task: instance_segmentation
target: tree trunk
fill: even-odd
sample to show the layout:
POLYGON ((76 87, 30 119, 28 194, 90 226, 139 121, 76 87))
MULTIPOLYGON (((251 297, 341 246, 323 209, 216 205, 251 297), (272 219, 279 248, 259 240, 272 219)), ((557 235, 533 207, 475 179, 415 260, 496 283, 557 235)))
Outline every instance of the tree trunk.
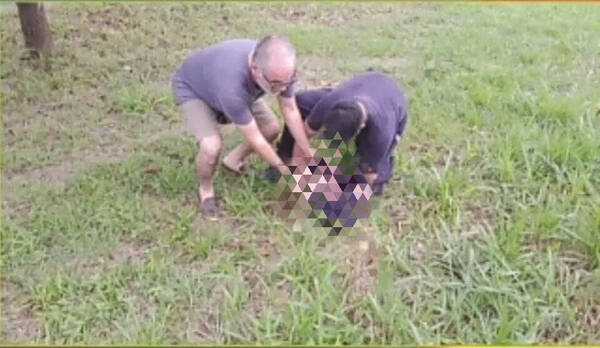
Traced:
POLYGON ((43 53, 50 53, 54 47, 49 25, 44 8, 43 3, 17 3, 18 10, 22 32, 24 36, 26 48, 30 49, 33 55, 38 57, 40 52, 43 53))

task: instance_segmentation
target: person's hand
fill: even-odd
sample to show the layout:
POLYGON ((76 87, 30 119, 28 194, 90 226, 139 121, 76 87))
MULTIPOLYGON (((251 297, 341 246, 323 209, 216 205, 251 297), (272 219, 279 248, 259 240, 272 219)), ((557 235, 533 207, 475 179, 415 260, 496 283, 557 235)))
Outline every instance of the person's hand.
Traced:
POLYGON ((279 165, 278 168, 281 175, 286 175, 288 176, 293 174, 290 169, 287 165, 281 164, 283 165, 279 165))
POLYGON ((309 159, 314 158, 317 153, 317 149, 315 149, 311 147, 304 149, 301 153, 302 158, 309 159))

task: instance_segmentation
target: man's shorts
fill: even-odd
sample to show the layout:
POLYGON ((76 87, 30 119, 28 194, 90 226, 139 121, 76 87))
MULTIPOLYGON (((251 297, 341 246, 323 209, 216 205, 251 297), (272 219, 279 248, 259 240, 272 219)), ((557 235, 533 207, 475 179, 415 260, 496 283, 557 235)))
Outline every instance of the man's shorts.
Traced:
MULTIPOLYGON (((220 125, 231 123, 222 112, 215 110, 202 100, 196 96, 192 90, 175 74, 172 81, 172 85, 175 101, 179 106, 180 111, 184 119, 186 130, 193 134, 199 143, 203 138, 215 135, 220 135, 219 129, 220 125)), ((261 128, 265 125, 278 121, 277 117, 262 98, 256 101, 251 105, 250 110, 259 128, 261 128)))

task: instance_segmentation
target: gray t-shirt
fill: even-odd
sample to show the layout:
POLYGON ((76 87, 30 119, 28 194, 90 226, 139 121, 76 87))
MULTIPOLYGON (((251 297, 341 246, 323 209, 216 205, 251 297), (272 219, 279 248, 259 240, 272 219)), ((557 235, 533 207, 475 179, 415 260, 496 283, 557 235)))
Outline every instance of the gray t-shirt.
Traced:
MULTIPOLYGON (((248 64, 249 53, 253 50, 258 41, 247 39, 234 39, 196 50, 191 53, 177 69, 173 78, 173 85, 176 103, 180 104, 191 99, 200 99, 204 101, 218 113, 225 116, 224 122, 232 122, 239 125, 244 125, 250 123, 253 117, 250 108, 253 103, 266 93, 253 81, 248 64)), ((281 95, 291 98, 294 94, 294 84, 291 84, 281 95)))

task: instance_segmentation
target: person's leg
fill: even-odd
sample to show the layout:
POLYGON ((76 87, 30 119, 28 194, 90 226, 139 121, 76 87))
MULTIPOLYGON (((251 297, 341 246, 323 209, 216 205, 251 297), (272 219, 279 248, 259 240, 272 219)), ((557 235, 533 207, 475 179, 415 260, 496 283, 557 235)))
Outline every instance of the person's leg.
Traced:
MULTIPOLYGON (((289 165, 291 164, 291 161, 294 155, 295 145, 295 140, 286 124, 283 128, 282 134, 279 141, 276 145, 276 149, 277 155, 281 158, 283 162, 289 165)), ((267 180, 271 182, 277 182, 280 177, 280 173, 278 169, 272 166, 268 166, 264 171, 261 176, 263 180, 267 180)))
POLYGON ((208 199, 215 198, 213 183, 213 177, 222 147, 222 139, 220 135, 212 135, 203 138, 199 143, 199 149, 195 161, 195 166, 199 184, 198 187, 198 192, 202 205, 208 199))
POLYGON ((393 175, 394 168, 395 164, 395 156, 394 154, 396 146, 400 141, 404 133, 407 122, 406 115, 398 125, 398 129, 390 147, 385 155, 381 164, 379 167, 378 175, 373 188, 373 193, 376 195, 381 195, 383 192, 383 188, 386 183, 390 180, 393 175))
MULTIPOLYGON (((255 102, 251 107, 252 113, 262 134, 268 142, 274 141, 281 131, 281 127, 276 116, 266 103, 265 101, 261 99, 255 102)), ((232 150, 223 160, 224 165, 235 171, 242 172, 245 165, 247 157, 253 152, 251 145, 246 141, 245 141, 232 150)))
MULTIPOLYGON (((296 165, 293 160, 298 157, 300 151, 294 138, 286 123, 284 125, 282 134, 276 145, 276 150, 281 159, 288 165, 296 165)), ((307 98, 302 98, 302 94, 296 96, 298 106, 302 120, 304 121, 309 114, 316 101, 313 95, 315 93, 306 93, 303 95, 307 98), (310 108, 306 106, 310 104, 310 108)), ((276 182, 280 176, 279 172, 275 167, 269 166, 262 175, 263 179, 273 182, 276 182)), ((329 91, 332 89, 323 89, 323 91, 329 91)))
POLYGON ((383 190, 384 186, 389 180, 392 177, 394 164, 394 158, 393 154, 387 154, 384 158, 379 166, 376 180, 372 187, 374 195, 378 196, 383 194, 383 190))
POLYGON ((180 108, 183 115, 188 129, 195 137, 198 145, 198 150, 195 160, 195 166, 198 184, 197 193, 200 201, 199 205, 201 209, 210 214, 216 214, 218 210, 216 203, 213 182, 213 177, 222 147, 222 137, 219 130, 216 113, 205 103, 198 99, 193 99, 182 104, 180 108))

